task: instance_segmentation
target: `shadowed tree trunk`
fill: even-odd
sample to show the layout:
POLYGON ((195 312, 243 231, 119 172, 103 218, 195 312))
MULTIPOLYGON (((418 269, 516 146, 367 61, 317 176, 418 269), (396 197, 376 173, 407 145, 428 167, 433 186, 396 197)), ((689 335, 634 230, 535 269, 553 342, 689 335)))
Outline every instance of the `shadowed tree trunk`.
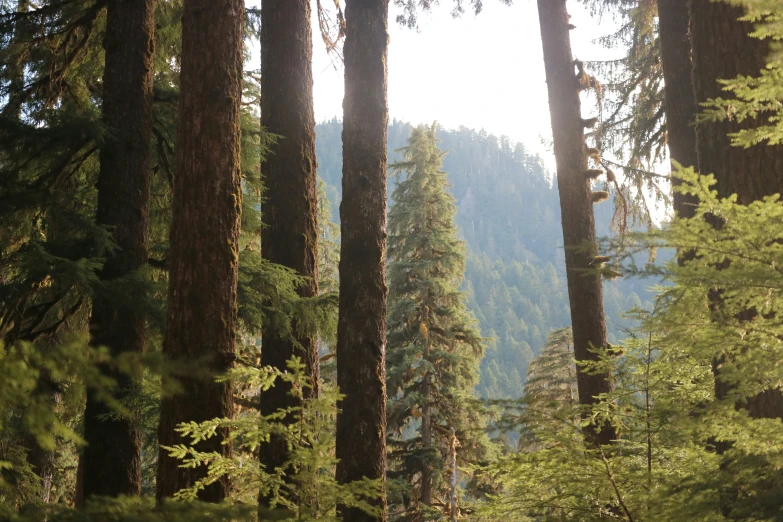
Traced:
MULTIPOLYGON (((313 101, 311 9, 309 0, 263 0, 261 6, 261 69, 262 73, 261 124, 269 131, 282 137, 264 161, 261 168, 265 184, 264 221, 267 226, 262 232, 262 256, 270 261, 293 269, 309 281, 299 289, 300 296, 309 297, 317 296, 317 165, 315 149, 315 128, 313 101)), ((319 371, 318 350, 313 337, 298 337, 299 348, 292 340, 280 338, 272 325, 264 330, 261 360, 263 365, 286 370, 288 360, 295 356, 301 357, 312 385, 308 393, 317 397, 319 371)), ((280 382, 260 396, 260 410, 264 416, 281 409, 298 406, 300 401, 290 394, 290 386, 280 382)), ((288 461, 288 451, 284 438, 274 437, 260 449, 261 461, 270 471, 283 465, 288 461)))
MULTIPOLYGON (((240 107, 243 69, 242 58, 244 5, 242 0, 184 0, 181 85, 169 268, 168 312, 162 351, 169 361, 200 362, 199 367, 217 373, 227 370, 235 359, 238 246, 242 194, 240 182, 240 107)), ((233 404, 230 382, 216 382, 213 375, 198 373, 178 378, 183 393, 163 398, 158 438, 162 446, 186 442, 174 431, 178 423, 233 416, 233 404)), ((181 469, 178 462, 161 449, 157 477, 157 501, 191 485, 205 475, 205 469, 181 469)), ((222 478, 199 493, 200 500, 219 502, 229 494, 229 482, 222 478)), ((226 434, 220 433, 198 445, 200 450, 230 454, 230 446, 222 444, 226 434)))
MULTIPOLYGON (((728 96, 718 83, 718 79, 730 79, 740 75, 757 76, 765 66, 769 51, 769 42, 747 36, 754 29, 751 23, 737 21, 744 13, 744 9, 707 0, 691 0, 691 27, 693 42, 693 80, 697 103, 701 103, 709 99, 728 96)), ((749 119, 740 124, 732 121, 702 123, 697 126, 698 161, 699 171, 704 174, 714 174, 717 181, 716 189, 722 198, 737 193, 739 204, 747 204, 769 195, 783 193, 783 145, 770 146, 764 143, 747 148, 733 147, 728 135, 741 129, 754 128, 760 124, 765 116, 761 114, 760 119, 749 119)), ((783 418, 783 395, 779 389, 768 390, 749 400, 746 406, 752 416, 758 418, 783 418)), ((717 378, 716 391, 717 398, 726 397, 729 387, 717 378)))
MULTIPOLYGON (((107 6, 107 23, 105 41, 105 67, 103 81, 103 121, 112 135, 101 148, 96 219, 98 224, 109 227, 118 249, 110 254, 100 274, 102 279, 108 281, 128 275, 147 263, 148 245, 152 116, 152 64, 154 41, 154 0, 110 2, 107 6)), ((141 487, 141 438, 136 418, 112 416, 112 409, 88 389, 84 422, 86 445, 83 456, 83 491, 85 499, 97 495, 139 495, 141 487)), ((141 315, 107 296, 96 296, 93 302, 91 325, 93 344, 107 346, 113 358, 128 353, 142 353, 145 342, 145 322, 141 315)), ((116 380, 115 398, 123 403, 136 386, 135 378, 103 366, 104 373, 116 380)))
MULTIPOLYGON (((732 79, 739 75, 757 76, 764 67, 769 53, 769 43, 747 35, 754 30, 752 24, 738 21, 745 9, 706 0, 691 0, 691 29, 693 44, 693 79, 696 102, 701 103, 712 98, 731 96, 722 90, 719 79, 732 79)), ((716 188, 721 198, 737 193, 738 203, 746 205, 765 196, 783 192, 783 145, 770 146, 764 143, 747 148, 733 147, 729 135, 741 129, 753 128, 765 120, 763 113, 757 118, 748 119, 740 124, 732 121, 702 122, 696 128, 699 171, 703 174, 715 174, 716 188)), ((753 418, 783 418, 783 394, 779 388, 765 390, 741 404, 753 418)), ((728 355, 720 355, 713 363, 715 378, 715 395, 717 399, 726 399, 734 386, 721 378, 721 366, 727 363, 728 355)), ((729 478, 729 484, 721 487, 720 502, 723 516, 730 518, 741 491, 730 483, 734 478, 729 478)), ((714 442, 716 451, 722 454, 732 446, 731 441, 720 440, 714 442)), ((720 290, 714 290, 710 296, 712 307, 721 307, 720 290)), ((755 310, 746 310, 737 317, 741 320, 752 320, 755 310)), ((730 459, 721 462, 721 468, 730 474, 730 459)))
MULTIPOLYGON (((384 479, 386 467, 386 391, 385 387, 386 305, 387 289, 385 281, 386 235, 387 124, 388 120, 387 89, 388 0, 350 0, 346 5, 346 37, 344 46, 345 82, 343 141, 343 197, 340 209, 341 223, 341 255, 339 267, 340 288, 337 351, 337 384, 345 397, 340 403, 336 432, 337 480, 343 484, 363 478, 384 479)), ((385 515, 374 517, 356 509, 342 508, 342 519, 349 522, 385 520, 385 515)), ((385 514, 386 503, 383 498, 379 504, 385 514)))
MULTIPOLYGON (((738 18, 744 15, 744 9, 709 0, 691 0, 691 27, 693 43, 693 80, 697 103, 701 103, 711 98, 732 96, 723 91, 718 79, 732 79, 739 75, 757 76, 765 66, 769 52, 769 42, 747 36, 753 29, 753 24, 746 22, 738 22, 738 18)), ((701 124, 697 127, 698 163, 700 172, 715 175, 717 182, 716 188, 721 198, 736 193, 740 204, 747 204, 772 194, 783 193, 783 145, 770 146, 764 143, 747 148, 731 146, 731 140, 727 135, 740 129, 755 128, 762 119, 748 119, 741 124, 731 121, 701 124)))
MULTIPOLYGON (((692 75, 691 42, 689 23, 689 0, 658 0, 659 29, 660 35, 662 63, 665 84, 664 95, 664 106, 666 115, 667 141, 671 159, 685 167, 695 167, 697 163, 696 132, 693 124, 698 110, 694 95, 692 75)), ((695 198, 678 193, 673 193, 673 207, 676 214, 681 217, 693 217, 695 198)), ((675 180, 674 184, 679 184, 679 180, 675 180)))
MULTIPOLYGON (((590 181, 585 174, 588 166, 578 83, 571 51, 566 0, 537 0, 542 39, 557 171, 557 182, 560 199, 568 287, 575 355, 576 361, 596 361, 599 355, 592 350, 606 348, 607 340, 601 278, 596 270, 590 270, 590 265, 595 254, 596 234, 590 181)), ((599 402, 598 395, 610 392, 613 388, 611 374, 586 372, 580 367, 576 372, 580 405, 591 407, 599 402)), ((615 430, 609 423, 598 425, 591 424, 585 427, 585 436, 589 443, 607 444, 616 439, 615 430)))

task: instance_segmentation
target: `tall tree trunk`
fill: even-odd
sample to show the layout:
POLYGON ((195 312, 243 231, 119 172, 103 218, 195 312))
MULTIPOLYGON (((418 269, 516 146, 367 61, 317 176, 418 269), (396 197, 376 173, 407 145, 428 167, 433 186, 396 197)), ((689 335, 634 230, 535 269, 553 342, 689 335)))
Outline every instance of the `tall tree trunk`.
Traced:
MULTIPOLYGON (((769 51, 769 42, 747 36, 754 29, 751 23, 737 21, 744 13, 744 9, 708 0, 691 0, 691 27, 693 43, 693 79, 696 101, 700 103, 712 98, 727 97, 717 80, 734 78, 739 75, 757 76, 765 66, 769 51)), ((721 197, 737 194, 739 204, 748 204, 769 195, 783 193, 783 146, 762 144, 746 148, 732 146, 728 135, 741 129, 754 128, 764 121, 765 116, 761 114, 760 119, 748 119, 741 124, 731 121, 703 123, 697 126, 698 165, 702 174, 714 174, 717 181, 716 189, 721 197)), ((779 389, 768 390, 749 400, 746 406, 754 418, 783 418, 783 395, 779 389)), ((725 397, 729 389, 725 382, 716 379, 716 396, 725 397)))
MULTIPOLYGON (((693 44, 693 79, 696 102, 701 103, 712 98, 727 96, 718 83, 718 79, 731 79, 739 75, 757 76, 764 67, 769 51, 768 41, 758 40, 747 35, 754 29, 751 23, 737 21, 744 13, 744 9, 721 3, 715 3, 708 0, 691 0, 691 29, 693 44)), ((740 124, 730 121, 712 123, 702 122, 696 128, 699 171, 703 174, 714 174, 717 182, 716 188, 720 197, 737 194, 739 204, 748 204, 769 195, 783 192, 783 146, 755 145, 749 148, 733 147, 728 134, 759 125, 765 116, 761 114, 760 119, 749 119, 740 124)), ((783 394, 779 388, 766 390, 742 404, 753 418, 783 418, 783 394)), ((726 399, 733 386, 721 378, 720 366, 726 363, 726 356, 719 356, 713 363, 716 399, 726 399)), ((739 493, 733 485, 721 487, 720 498, 722 515, 730 519, 739 493)), ((715 446, 718 453, 723 453, 733 445, 730 441, 716 441, 715 446)), ((720 306, 720 294, 717 290, 709 296, 714 306, 720 306)), ((749 310, 739 315, 740 320, 751 320, 756 312, 749 310)), ((729 461, 723 461, 720 467, 729 470, 729 461)))
MULTIPOLYGON (((664 106, 666 115, 667 141, 671 160, 685 167, 695 167, 697 163, 696 132, 693 124, 698 110, 695 99, 692 78, 691 41, 689 25, 689 0, 658 0, 659 30, 663 71, 665 83, 664 96, 664 106)), ((676 215, 686 218, 694 215, 694 198, 675 192, 673 196, 673 205, 676 215)), ((680 180, 674 180, 674 185, 678 185, 680 180)))
MULTIPOLYGON (((711 0, 691 0, 691 26, 693 45, 693 80, 696 100, 699 104, 711 98, 729 96, 722 89, 718 79, 732 79, 739 75, 758 76, 765 66, 769 52, 769 41, 753 38, 747 35, 753 31, 753 24, 737 20, 744 15, 744 9, 711 0)), ((736 193, 740 204, 747 204, 772 194, 783 193, 783 145, 772 146, 762 143, 749 148, 733 147, 727 134, 758 126, 766 116, 762 115, 760 119, 749 119, 740 124, 733 121, 700 124, 697 128, 698 164, 700 172, 715 175, 717 182, 716 188, 721 198, 736 193)))
MULTIPOLYGON (((590 181, 585 175, 588 166, 579 92, 571 50, 566 0, 537 0, 542 39, 557 171, 557 182, 560 198, 569 299, 570 304, 575 357, 577 361, 596 361, 599 355, 593 350, 606 348, 607 338, 601 276, 589 267, 595 254, 596 234, 590 181)), ((599 402, 598 395, 613 391, 611 374, 586 372, 580 366, 577 370, 577 381, 580 404, 590 408, 599 402)), ((615 429, 608 422, 597 426, 591 423, 585 427, 585 436, 589 443, 607 444, 616 439, 615 429)))
MULTIPOLYGON (((242 194, 240 164, 240 109, 243 69, 242 57, 244 4, 242 0, 184 0, 181 85, 169 268, 168 311, 163 350, 168 361, 203 361, 212 373, 228 370, 235 358, 238 248, 242 194)), ((179 378, 182 393, 163 398, 158 438, 162 446, 186 443, 174 430, 179 423, 233 416, 231 383, 216 382, 212 374, 179 378)), ((160 501, 205 476, 206 469, 181 469, 179 461, 160 450, 157 479, 157 497, 160 501)), ((223 478, 200 492, 200 500, 215 502, 223 500, 229 492, 229 481, 223 478)), ((226 434, 222 432, 198 445, 201 450, 230 454, 230 445, 223 444, 226 434)))
MULTIPOLYGON (((422 397, 423 405, 422 410, 421 435, 422 447, 426 450, 432 450, 432 418, 431 395, 431 376, 428 372, 423 378, 422 389, 422 397)), ((421 472, 421 495, 420 502, 426 506, 431 506, 432 500, 432 465, 428 462, 424 462, 421 472)), ((427 338, 424 360, 430 363, 430 342, 427 338)))
MULTIPOLYGON (((309 280, 298 290, 303 297, 312 297, 318 294, 317 275, 317 165, 315 149, 315 126, 313 103, 311 8, 309 0, 261 0, 261 67, 263 80, 261 98, 261 123, 268 131, 283 136, 261 166, 265 184, 264 219, 267 226, 262 233, 262 255, 266 260, 291 268, 309 280)), ((299 349, 292 340, 281 338, 271 325, 264 330, 261 360, 263 365, 286 370, 288 361, 295 356, 301 357, 313 387, 306 392, 314 397, 318 395, 319 364, 316 340, 312 337, 298 337, 299 349)), ((281 409, 298 406, 299 402, 290 392, 290 386, 280 382, 260 396, 260 410, 264 416, 281 409)), ((274 435, 269 443, 263 445, 260 452, 261 462, 270 470, 283 466, 289 459, 286 441, 274 435)))
MULTIPOLYGON (((344 396, 337 419, 336 448, 338 481, 343 484, 363 478, 384 479, 386 468, 386 391, 385 387, 386 305, 387 289, 385 281, 386 243, 386 193, 388 108, 387 97, 388 0, 348 0, 346 7, 346 37, 344 46, 345 82, 343 141, 343 197, 340 209, 341 221, 341 257, 339 267, 340 288, 337 351, 337 383, 344 396)), ((341 509, 343 520, 350 522, 385 520, 386 502, 384 497, 377 502, 384 515, 373 517, 357 509, 341 509)))
MULTIPOLYGON (((152 128, 152 64, 154 41, 154 0, 110 2, 107 6, 107 24, 104 42, 105 56, 103 110, 103 121, 112 134, 101 150, 96 219, 98 224, 109 227, 118 248, 109 256, 100 274, 102 279, 109 281, 128 275, 147 263, 151 156, 150 143, 152 128)), ((136 419, 112 415, 112 409, 89 389, 85 413, 84 483, 83 490, 85 499, 94 496, 139 495, 141 487, 141 437, 136 419)), ((114 357, 143 351, 145 342, 145 322, 141 315, 107 296, 95 296, 91 321, 92 343, 107 346, 114 357)), ((101 371, 116 380, 115 398, 122 403, 136 387, 135 379, 105 366, 101 371)))

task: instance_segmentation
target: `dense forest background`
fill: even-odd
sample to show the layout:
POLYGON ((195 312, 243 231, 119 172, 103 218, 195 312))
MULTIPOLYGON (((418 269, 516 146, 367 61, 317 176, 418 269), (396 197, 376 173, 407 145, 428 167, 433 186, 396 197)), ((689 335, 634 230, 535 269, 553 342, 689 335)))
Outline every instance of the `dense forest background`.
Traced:
MULTIPOLYGON (((570 15, 568 0, 536 0, 556 172, 523 145, 480 131, 389 119, 389 28, 393 22, 413 29, 438 0, 349 0, 343 3, 306 0, 17 0, 0 2, 0 387, 0 522, 240 521, 399 522, 774 521, 783 513, 783 165, 783 7, 780 0, 583 0, 604 35, 599 44, 626 53, 620 61, 589 62, 573 32, 583 21, 570 15), (317 34, 344 70, 343 115, 315 125, 313 48, 317 34), (248 51, 260 43, 261 61, 248 51)), ((482 0, 452 0, 452 15, 482 11, 482 0)))
MULTIPOLYGON (((469 306, 479 320, 482 335, 490 339, 482 364, 478 393, 486 399, 522 397, 528 366, 544 346, 548 332, 571 324, 565 276, 559 200, 552 176, 538 156, 530 154, 523 144, 479 130, 461 127, 457 129, 438 129, 441 150, 448 151, 443 161, 458 208, 456 224, 468 247, 466 272, 463 288, 467 295, 469 306)), ((634 323, 625 313, 636 307, 650 308, 652 280, 639 278, 604 280, 604 294, 610 343, 624 338, 634 323)), ((339 224, 342 166, 341 121, 334 119, 316 125, 316 147, 319 175, 325 184, 325 192, 332 204, 331 219, 339 224)), ((411 123, 395 120, 389 124, 388 144, 390 161, 397 159, 413 127, 411 123)), ((598 236, 610 236, 613 204, 595 206, 598 236)), ((390 195, 396 185, 395 176, 390 176, 387 189, 390 195)))

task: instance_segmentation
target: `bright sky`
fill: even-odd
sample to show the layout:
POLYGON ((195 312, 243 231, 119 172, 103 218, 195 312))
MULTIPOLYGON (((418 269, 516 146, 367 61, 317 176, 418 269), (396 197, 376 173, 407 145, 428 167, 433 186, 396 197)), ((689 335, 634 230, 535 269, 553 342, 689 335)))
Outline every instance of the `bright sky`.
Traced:
MULTIPOLYGON (((484 0, 484 10, 477 16, 467 11, 459 20, 451 17, 451 0, 442 0, 431 12, 419 16, 419 32, 399 26, 394 20, 398 11, 392 4, 390 11, 389 82, 388 87, 390 117, 415 123, 430 123, 436 120, 445 127, 452 128, 462 125, 520 141, 530 150, 540 153, 550 167, 554 163, 550 153, 540 140, 542 136, 549 140, 551 132, 536 0, 514 0, 514 5, 506 6, 495 0, 484 0)), ((325 50, 314 24, 314 91, 316 120, 321 121, 342 115, 343 71, 341 63, 336 70, 325 50)), ((578 28, 571 33, 574 56, 587 60, 606 56, 606 51, 591 42, 598 34, 578 2, 572 0, 569 7, 573 22, 578 28)))

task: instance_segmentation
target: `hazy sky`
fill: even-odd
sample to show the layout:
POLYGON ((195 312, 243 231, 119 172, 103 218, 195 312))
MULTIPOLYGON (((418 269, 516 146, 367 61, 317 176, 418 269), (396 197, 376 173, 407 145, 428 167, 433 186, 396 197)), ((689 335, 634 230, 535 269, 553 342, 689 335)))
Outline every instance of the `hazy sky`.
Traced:
MULTIPOLYGON (((390 117, 417 123, 430 123, 435 120, 448 129, 462 125, 509 137, 544 156, 551 155, 541 143, 541 136, 550 137, 550 124, 536 0, 515 0, 513 6, 506 6, 495 0, 484 0, 484 10, 477 16, 469 11, 458 19, 451 18, 451 0, 442 0, 432 11, 419 17, 419 31, 407 29, 394 22, 397 11, 392 4, 390 16, 389 79, 389 101, 390 117)), ((314 33, 314 90, 316 121, 342 115, 343 71, 341 63, 336 70, 317 33, 314 33)), ((591 28, 590 18, 576 1, 571 1, 569 9, 577 29, 571 32, 574 55, 586 60, 606 56, 606 52, 591 42, 599 34, 591 28)))

